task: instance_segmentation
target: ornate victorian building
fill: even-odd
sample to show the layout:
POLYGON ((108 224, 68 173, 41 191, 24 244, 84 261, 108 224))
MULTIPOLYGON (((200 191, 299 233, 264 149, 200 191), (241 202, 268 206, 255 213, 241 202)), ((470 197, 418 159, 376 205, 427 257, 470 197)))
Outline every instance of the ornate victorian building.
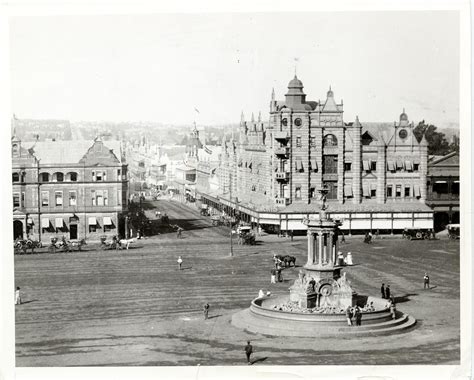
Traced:
POLYGON ((261 115, 246 122, 242 114, 238 141, 224 142, 220 170, 222 190, 221 202, 229 207, 237 208, 249 220, 257 223, 279 225, 280 229, 306 229, 301 222, 302 217, 317 212, 316 198, 318 187, 328 188, 329 211, 344 222, 342 228, 350 230, 373 229, 395 230, 413 226, 432 229, 433 217, 430 208, 426 206, 427 188, 428 149, 426 140, 418 141, 413 133, 414 125, 410 123, 405 110, 389 131, 376 128, 365 128, 358 118, 353 122, 345 123, 343 102, 337 102, 331 87, 324 101, 311 101, 306 99, 302 83, 296 76, 289 82, 285 100, 277 101, 273 90, 271 97, 268 123, 262 122, 261 115), (231 199, 226 188, 233 188, 231 199))
POLYGON ((119 141, 110 141, 104 142, 98 138, 93 141, 53 141, 29 143, 23 143, 14 135, 11 143, 12 151, 13 213, 13 222, 14 238, 24 238, 28 237, 48 243, 51 237, 74 239, 88 239, 97 240, 104 235, 118 235, 122 227, 119 215, 127 211, 128 189, 127 168, 119 141))

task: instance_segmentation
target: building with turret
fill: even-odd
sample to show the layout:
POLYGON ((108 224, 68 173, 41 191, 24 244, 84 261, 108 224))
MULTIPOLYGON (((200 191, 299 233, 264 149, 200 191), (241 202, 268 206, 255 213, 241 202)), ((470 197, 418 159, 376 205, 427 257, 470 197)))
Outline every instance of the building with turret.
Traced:
MULTIPOLYGON (((256 120, 253 113, 249 122, 242 113, 238 139, 223 142, 219 173, 221 195, 219 199, 223 206, 240 214, 244 220, 260 224, 277 226, 280 230, 294 230, 305 229, 301 219, 318 212, 318 189, 327 188, 328 211, 343 222, 342 228, 351 232, 366 230, 383 230, 392 232, 408 227, 433 228, 433 211, 425 204, 427 195, 428 148, 426 140, 418 141, 413 133, 414 127, 404 110, 389 130, 375 127, 366 128, 357 116, 353 122, 345 122, 343 101, 336 100, 333 90, 329 88, 324 101, 307 101, 303 83, 295 76, 288 85, 284 100, 277 100, 272 90, 268 119, 263 121, 260 113, 256 120)), ((202 198, 206 203, 206 194, 202 193, 202 198)))

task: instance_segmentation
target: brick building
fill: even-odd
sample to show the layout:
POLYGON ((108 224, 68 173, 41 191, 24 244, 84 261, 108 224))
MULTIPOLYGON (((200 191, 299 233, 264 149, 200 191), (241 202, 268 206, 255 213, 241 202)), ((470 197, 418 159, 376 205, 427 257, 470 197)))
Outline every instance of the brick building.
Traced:
POLYGON ((11 142, 12 146, 13 218, 14 238, 31 238, 49 242, 51 237, 65 237, 72 240, 85 238, 95 240, 104 235, 110 236, 119 234, 122 228, 120 215, 127 211, 128 190, 127 165, 123 156, 120 141, 103 141, 98 138, 93 141, 80 140, 76 141, 58 141, 23 143, 14 135, 11 142))
POLYGON ((329 212, 343 221, 342 228, 351 231, 357 230, 378 229, 393 231, 408 227, 433 228, 433 213, 426 204, 428 151, 426 138, 418 142, 413 132, 414 127, 404 110, 388 133, 376 127, 367 128, 357 119, 347 124, 343 117, 343 101, 337 102, 331 87, 324 101, 307 101, 302 82, 296 76, 288 83, 288 90, 283 101, 278 101, 272 91, 268 122, 264 123, 260 115, 246 122, 242 114, 238 141, 224 141, 220 169, 222 194, 219 198, 222 204, 237 210, 249 221, 264 224, 278 225, 281 230, 306 229, 301 222, 302 218, 318 212, 318 189, 324 187, 328 189, 329 212), (234 190, 232 198, 225 195, 230 187, 234 190))

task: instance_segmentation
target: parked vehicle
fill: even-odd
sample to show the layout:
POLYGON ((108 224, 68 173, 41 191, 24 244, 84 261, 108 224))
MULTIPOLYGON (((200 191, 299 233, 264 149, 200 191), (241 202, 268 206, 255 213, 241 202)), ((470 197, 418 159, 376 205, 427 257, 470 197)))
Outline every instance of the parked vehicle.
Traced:
POLYGON ((250 226, 241 226, 237 228, 237 232, 239 237, 239 244, 248 245, 255 245, 256 241, 255 236, 250 226))
POLYGON ((404 229, 402 237, 408 240, 419 239, 426 239, 426 240, 434 238, 434 234, 432 230, 424 230, 419 228, 413 227, 411 228, 406 228, 404 229))
POLYGON ((459 239, 460 237, 460 224, 448 224, 447 227, 449 239, 454 240, 459 239))

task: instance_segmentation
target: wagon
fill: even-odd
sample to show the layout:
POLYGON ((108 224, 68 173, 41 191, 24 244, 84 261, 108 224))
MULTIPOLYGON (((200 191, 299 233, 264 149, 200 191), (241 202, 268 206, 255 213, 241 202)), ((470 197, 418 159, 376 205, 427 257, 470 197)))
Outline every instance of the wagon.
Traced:
POLYGON ((237 228, 237 232, 239 237, 239 243, 245 245, 255 245, 256 243, 255 235, 252 232, 252 230, 250 226, 241 226, 237 228))
POLYGON ((408 240, 419 239, 425 239, 427 240, 432 238, 433 234, 431 230, 425 230, 418 228, 405 228, 403 232, 403 233, 402 237, 408 240))
POLYGON ((454 240, 459 239, 460 237, 460 225, 458 224, 448 224, 447 227, 448 235, 449 239, 454 240))

